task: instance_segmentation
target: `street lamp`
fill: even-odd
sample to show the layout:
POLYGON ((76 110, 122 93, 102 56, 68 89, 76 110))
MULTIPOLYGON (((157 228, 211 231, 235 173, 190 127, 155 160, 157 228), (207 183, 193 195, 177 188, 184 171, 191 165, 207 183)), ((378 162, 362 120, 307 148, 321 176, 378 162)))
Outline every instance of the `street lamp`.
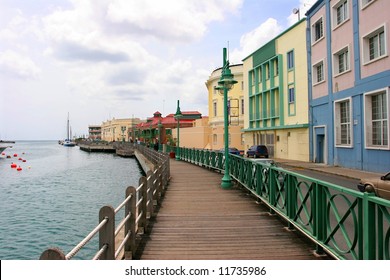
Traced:
POLYGON ((183 116, 181 111, 180 108, 179 103, 179 99, 177 102, 177 110, 174 116, 177 121, 177 143, 176 156, 176 160, 180 160, 180 145, 179 130, 180 124, 179 119, 183 116))
POLYGON ((162 126, 161 119, 159 119, 158 126, 158 136, 159 134, 158 139, 159 139, 158 142, 158 151, 160 151, 160 147, 162 144, 162 139, 161 135, 162 131, 162 126))
POLYGON ((217 84, 219 85, 214 88, 223 94, 224 118, 224 144, 225 166, 225 171, 224 175, 222 179, 221 187, 224 189, 229 189, 232 185, 232 181, 229 172, 229 135, 228 124, 229 126, 228 119, 228 91, 233 88, 237 81, 233 79, 234 77, 229 68, 229 62, 227 59, 227 50, 225 47, 223 50, 223 65, 220 79, 217 84))

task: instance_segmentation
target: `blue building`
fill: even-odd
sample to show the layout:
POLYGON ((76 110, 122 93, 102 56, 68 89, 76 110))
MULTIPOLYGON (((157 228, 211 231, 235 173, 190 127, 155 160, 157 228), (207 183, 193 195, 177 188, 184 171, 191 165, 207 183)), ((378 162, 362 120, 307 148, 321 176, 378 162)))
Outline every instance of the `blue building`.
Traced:
POLYGON ((390 0, 318 0, 307 13, 307 33, 309 96, 309 131, 310 145, 309 156, 311 161, 376 172, 385 172, 390 171, 389 115, 390 101, 389 94, 390 88, 390 59, 389 54, 390 32, 390 0))

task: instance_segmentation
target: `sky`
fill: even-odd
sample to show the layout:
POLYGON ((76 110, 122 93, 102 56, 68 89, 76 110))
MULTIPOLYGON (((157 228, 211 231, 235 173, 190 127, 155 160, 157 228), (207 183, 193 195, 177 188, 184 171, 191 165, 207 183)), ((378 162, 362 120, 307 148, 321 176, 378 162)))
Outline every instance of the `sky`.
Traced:
POLYGON ((57 140, 66 138, 66 127, 68 112, 73 135, 78 136, 88 135, 88 125, 98 125, 110 119, 133 118, 145 119, 157 111, 165 115, 175 113, 178 99, 182 111, 199 111, 204 116, 208 115, 208 94, 205 83, 212 72, 222 66, 222 51, 225 46, 229 49, 230 64, 240 63, 246 57, 293 24, 314 4, 316 0, 117 0, 0 0, 0 140, 57 140), (299 8, 299 15, 292 12, 294 8, 299 8))

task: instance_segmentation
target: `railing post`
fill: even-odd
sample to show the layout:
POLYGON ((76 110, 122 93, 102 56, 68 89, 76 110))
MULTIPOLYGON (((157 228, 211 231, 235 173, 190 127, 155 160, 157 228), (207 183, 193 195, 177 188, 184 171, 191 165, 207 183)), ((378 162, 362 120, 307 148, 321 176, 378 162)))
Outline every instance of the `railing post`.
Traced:
POLYGON ((48 249, 42 253, 39 259, 42 260, 66 260, 65 254, 58 248, 50 248, 48 249))
MULTIPOLYGON (((275 206, 276 206, 276 189, 277 187, 274 172, 275 174, 275 170, 271 167, 269 167, 268 172, 268 178, 269 196, 269 201, 270 205, 275 206)), ((270 214, 275 214, 275 212, 271 207, 270 210, 270 214)))
MULTIPOLYGON (((284 182, 285 186, 284 187, 286 191, 287 200, 287 214, 289 218, 289 219, 293 221, 296 215, 297 205, 297 195, 296 182, 295 177, 287 173, 284 182)), ((289 227, 288 225, 289 230, 294 228, 291 222, 289 222, 289 227)))
MULTIPOLYGON (((148 186, 149 182, 146 183, 148 184, 143 184, 140 194, 142 197, 141 210, 142 214, 139 223, 139 230, 142 230, 142 233, 146 233, 147 223, 147 214, 148 208, 147 210, 148 190, 148 186)), ((151 180, 150 179, 149 175, 147 178, 147 181, 151 180)), ((141 177, 139 181, 139 183, 141 183, 142 177, 141 177)))
POLYGON ((206 167, 210 168, 210 151, 207 150, 205 153, 205 159, 204 163, 206 167))
POLYGON ((155 180, 156 179, 157 188, 159 193, 159 197, 158 200, 160 200, 163 195, 163 178, 162 180, 163 174, 163 164, 162 166, 161 162, 157 168, 156 176, 155 180))
POLYGON ((366 260, 376 260, 376 227, 377 229, 376 222, 376 210, 375 203, 370 202, 369 199, 370 196, 375 196, 375 193, 369 193, 365 192, 363 198, 363 239, 364 245, 363 258, 366 260))
MULTIPOLYGON (((311 208, 315 211, 314 216, 314 230, 315 230, 314 234, 317 238, 318 241, 322 242, 325 240, 326 236, 327 227, 326 226, 326 194, 323 187, 319 184, 317 182, 314 191, 315 195, 314 196, 314 203, 312 204, 314 208, 311 208)), ((323 254, 324 252, 323 247, 318 244, 320 243, 317 243, 316 248, 316 253, 319 254, 323 254)))
POLYGON ((130 237, 126 243, 125 246, 125 259, 134 259, 136 250, 136 220, 137 216, 136 205, 137 200, 136 195, 136 188, 131 186, 126 189, 126 196, 127 198, 130 194, 132 196, 128 203, 125 206, 125 213, 130 213, 131 216, 125 225, 125 233, 131 232, 130 233, 130 237))
POLYGON ((103 220, 107 218, 107 222, 104 226, 99 232, 99 249, 101 249, 106 243, 107 245, 107 250, 102 254, 101 259, 108 260, 115 260, 115 211, 113 207, 109 206, 105 206, 100 209, 99 214, 99 223, 103 221, 103 220))
POLYGON ((149 190, 148 197, 148 201, 150 201, 149 206, 153 207, 154 201, 157 201, 158 197, 158 190, 156 190, 154 183, 153 185, 154 177, 154 172, 150 171, 148 171, 146 176, 147 180, 147 187, 149 190))

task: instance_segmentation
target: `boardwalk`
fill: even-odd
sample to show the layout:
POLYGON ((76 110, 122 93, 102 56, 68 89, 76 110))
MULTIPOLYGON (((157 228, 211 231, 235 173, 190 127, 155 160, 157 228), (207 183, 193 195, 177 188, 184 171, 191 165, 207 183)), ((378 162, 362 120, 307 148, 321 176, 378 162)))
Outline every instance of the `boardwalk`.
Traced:
POLYGON ((218 173, 184 162, 171 160, 171 180, 156 218, 152 220, 151 233, 145 237, 139 253, 142 259, 158 260, 169 259, 189 260, 222 259, 237 259, 296 260, 327 259, 327 257, 317 257, 313 254, 314 245, 296 231, 289 231, 285 228, 286 224, 276 216, 271 216, 265 206, 256 204, 254 198, 235 186, 230 190, 221 190, 220 185, 222 175, 218 173))

